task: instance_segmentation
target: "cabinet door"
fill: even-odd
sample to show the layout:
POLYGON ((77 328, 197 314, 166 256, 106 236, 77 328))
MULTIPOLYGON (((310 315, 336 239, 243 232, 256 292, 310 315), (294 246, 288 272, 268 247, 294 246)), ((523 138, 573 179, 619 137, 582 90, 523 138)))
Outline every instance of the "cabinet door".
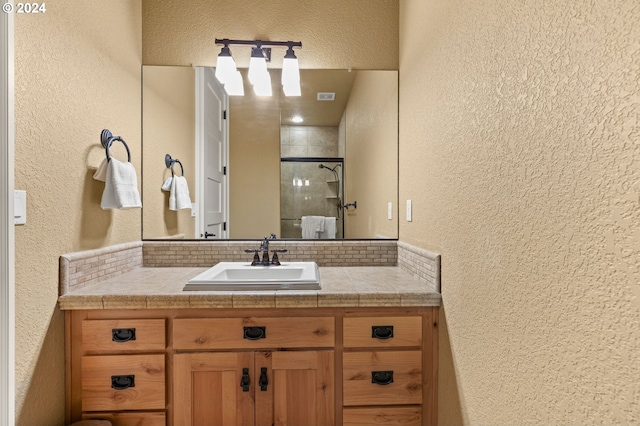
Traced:
POLYGON ((256 425, 261 426, 293 426, 298 425, 315 426, 330 426, 335 424, 334 397, 334 351, 282 352, 260 352, 256 354, 256 384, 264 368, 269 382, 265 390, 261 390, 260 384, 256 385, 256 425))
POLYGON ((254 360, 254 353, 200 353, 178 354, 174 356, 173 408, 174 412, 174 425, 196 425, 200 426, 209 425, 250 426, 254 424, 254 402, 252 397, 257 379, 253 374, 254 360), (245 390, 241 386, 243 371, 248 371, 249 387, 245 390))

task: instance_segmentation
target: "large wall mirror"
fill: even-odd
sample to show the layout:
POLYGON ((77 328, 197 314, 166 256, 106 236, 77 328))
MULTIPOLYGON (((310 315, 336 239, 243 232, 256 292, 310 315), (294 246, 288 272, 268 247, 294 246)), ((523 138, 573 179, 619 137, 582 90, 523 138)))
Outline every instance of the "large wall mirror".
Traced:
POLYGON ((398 71, 358 70, 301 70, 302 97, 287 97, 281 92, 279 70, 272 70, 273 97, 255 97, 245 75, 245 96, 219 99, 220 115, 202 117, 202 111, 210 111, 201 92, 208 89, 205 76, 214 69, 174 66, 143 66, 143 156, 142 163, 143 239, 257 239, 273 233, 279 238, 344 239, 396 239, 398 235, 398 71), (201 148, 195 142, 209 131, 203 121, 210 121, 215 128, 224 118, 224 109, 227 117, 224 138, 228 139, 228 149, 217 152, 224 170, 228 193, 211 197, 197 194, 207 178, 203 172, 201 148), (195 209, 170 210, 172 200, 171 177, 183 176, 195 209), (216 206, 226 213, 218 231, 203 231, 200 206, 205 202, 216 206), (167 167, 166 154, 179 162, 167 167))

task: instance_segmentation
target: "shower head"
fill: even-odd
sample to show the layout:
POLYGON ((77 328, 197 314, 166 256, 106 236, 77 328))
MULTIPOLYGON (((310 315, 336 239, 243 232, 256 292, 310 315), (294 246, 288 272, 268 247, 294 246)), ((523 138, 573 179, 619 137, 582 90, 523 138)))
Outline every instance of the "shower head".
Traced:
POLYGON ((333 172, 335 172, 335 169, 339 166, 341 166, 341 164, 339 163, 332 168, 329 167, 324 165, 325 164, 319 164, 319 166, 317 166, 321 169, 324 168, 329 170, 333 172))

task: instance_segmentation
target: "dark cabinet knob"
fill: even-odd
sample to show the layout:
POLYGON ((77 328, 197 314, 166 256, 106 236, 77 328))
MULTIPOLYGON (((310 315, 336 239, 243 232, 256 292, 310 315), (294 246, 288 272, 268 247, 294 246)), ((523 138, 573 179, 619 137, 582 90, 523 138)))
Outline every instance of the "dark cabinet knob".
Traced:
POLYGON ((388 339, 394 337, 394 327, 392 326, 372 326, 372 338, 382 339, 380 340, 388 339))
POLYGON ((261 371, 261 372, 258 383, 261 391, 267 391, 268 383, 267 368, 262 366, 261 371))
POLYGON ((392 383, 393 383, 393 371, 372 371, 371 374, 372 378, 371 382, 374 384, 383 385, 388 385, 392 383))
POLYGON ((124 342, 136 340, 136 328, 113 328, 112 331, 112 341, 120 343, 124 343, 124 342))
POLYGON ((242 373, 240 384, 241 387, 243 392, 249 392, 250 386, 249 368, 243 368, 242 373))

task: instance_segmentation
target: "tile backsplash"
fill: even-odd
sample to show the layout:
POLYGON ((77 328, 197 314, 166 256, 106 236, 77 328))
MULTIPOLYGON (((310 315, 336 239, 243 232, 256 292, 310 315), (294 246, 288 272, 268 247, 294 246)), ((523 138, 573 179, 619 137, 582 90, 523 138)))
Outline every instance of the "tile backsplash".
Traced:
POLYGON ((437 292, 441 292, 441 255, 432 252, 400 241, 397 242, 398 250, 398 266, 415 277, 426 282, 437 292))
MULTIPOLYGON (((59 260, 60 295, 65 294, 94 283, 118 276, 141 267, 209 267, 223 261, 251 261, 252 253, 245 253, 244 249, 258 249, 261 240, 244 240, 239 241, 140 241, 115 245, 107 247, 62 255, 59 260)), ((287 249, 288 251, 279 255, 281 261, 315 261, 320 266, 398 266, 420 280, 425 282, 436 291, 440 292, 440 255, 396 240, 355 240, 321 241, 277 240, 270 243, 270 249, 287 249)))
POLYGON ((59 292, 62 294, 79 289, 87 285, 126 273, 142 266, 143 241, 114 245, 98 249, 89 250, 62 255, 59 259, 59 292))
MULTIPOLYGON (((395 266, 397 262, 397 240, 319 241, 275 240, 270 243, 270 250, 277 249, 288 249, 286 253, 279 254, 280 261, 315 261, 320 266, 395 266)), ((261 240, 252 241, 244 240, 242 241, 227 241, 214 243, 210 241, 145 241, 143 247, 144 267, 207 267, 223 261, 251 261, 253 256, 250 252, 245 254, 244 249, 258 249, 261 240)))

